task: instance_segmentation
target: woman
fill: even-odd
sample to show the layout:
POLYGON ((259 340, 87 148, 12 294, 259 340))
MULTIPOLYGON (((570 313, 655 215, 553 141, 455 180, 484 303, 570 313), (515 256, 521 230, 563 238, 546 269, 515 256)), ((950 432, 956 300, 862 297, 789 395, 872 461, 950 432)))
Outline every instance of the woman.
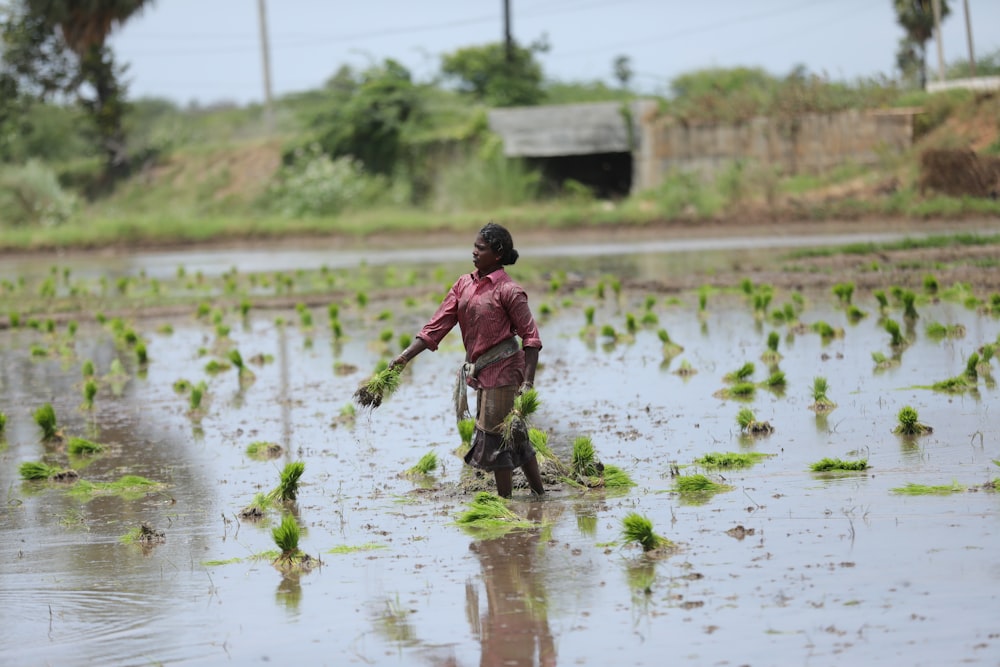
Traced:
MULTIPOLYGON (((503 421, 513 407, 515 397, 533 386, 538 357, 542 343, 523 288, 511 279, 503 267, 514 264, 519 256, 507 229, 491 221, 479 231, 473 246, 473 263, 477 270, 458 279, 435 313, 407 348, 390 363, 391 367, 404 366, 425 349, 435 350, 443 339, 458 323, 466 352, 466 362, 460 372, 466 384, 477 390, 475 434, 465 460, 470 466, 494 472, 498 496, 510 497, 512 492, 512 471, 521 466, 533 492, 542 496, 544 490, 534 450, 523 430, 515 434, 511 443, 504 442, 501 430, 503 421), (519 347, 515 335, 522 339, 519 347)), ((465 398, 465 385, 460 385, 459 401, 465 398)))

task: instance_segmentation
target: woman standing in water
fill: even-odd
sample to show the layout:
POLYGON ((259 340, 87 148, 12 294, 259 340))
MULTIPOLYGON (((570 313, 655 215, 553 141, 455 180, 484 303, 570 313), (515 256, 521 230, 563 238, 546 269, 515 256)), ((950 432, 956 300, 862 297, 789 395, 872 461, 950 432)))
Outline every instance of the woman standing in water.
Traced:
MULTIPOLYGON (((502 423, 511 410, 516 397, 533 386, 538 357, 542 344, 524 289, 509 276, 503 267, 514 264, 519 256, 508 230, 492 221, 480 230, 474 241, 472 257, 476 271, 462 276, 455 282, 433 316, 416 336, 413 342, 390 363, 391 367, 402 367, 426 349, 435 350, 446 335, 458 324, 466 352, 465 363, 460 371, 460 380, 476 391, 476 426, 471 448, 464 458, 468 465, 494 473, 498 496, 511 497, 513 468, 521 467, 533 492, 542 496, 544 490, 534 450, 524 431, 514 433, 513 442, 505 442, 501 433, 502 423)), ((457 401, 465 398, 465 386, 460 384, 457 401)))

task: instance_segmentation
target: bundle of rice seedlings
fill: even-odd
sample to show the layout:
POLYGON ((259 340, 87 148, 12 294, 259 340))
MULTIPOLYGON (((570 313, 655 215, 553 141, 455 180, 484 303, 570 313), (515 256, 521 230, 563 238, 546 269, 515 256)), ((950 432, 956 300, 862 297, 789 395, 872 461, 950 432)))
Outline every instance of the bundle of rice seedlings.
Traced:
POLYGON ((749 408, 744 407, 740 409, 737 415, 737 421, 740 427, 741 432, 752 435, 761 435, 773 432, 773 427, 766 421, 758 421, 753 411, 749 408))
POLYGON ((701 474, 695 474, 691 475, 680 475, 675 478, 675 485, 674 490, 683 496, 705 497, 720 492, 729 490, 733 487, 716 482, 701 474))
POLYGON ((867 459, 861 459, 853 461, 845 461, 840 459, 824 458, 819 461, 811 464, 810 469, 814 472, 845 471, 862 471, 868 468, 867 459))
POLYGON ((850 305, 855 287, 854 283, 849 282, 847 283, 839 283, 834 285, 832 289, 833 294, 837 297, 841 305, 850 305))
POLYGON ((53 407, 50 403, 46 403, 35 410, 33 416, 36 423, 42 430, 43 440, 52 440, 60 438, 61 434, 58 429, 56 415, 53 407))
POLYGON ((504 500, 493 493, 482 491, 477 493, 467 509, 456 518, 456 523, 465 527, 490 529, 501 528, 505 529, 530 527, 534 525, 511 511, 504 500))
POLYGON ((932 427, 926 425, 920 422, 917 411, 911 406, 904 406, 898 414, 898 424, 892 432, 903 435, 922 435, 933 431, 932 427))
POLYGON ((277 443, 265 441, 254 441, 249 444, 246 449, 246 453, 250 458, 262 461, 277 458, 284 452, 283 448, 277 443))
POLYGON ((885 331, 891 335, 890 346, 894 348, 898 348, 906 346, 907 342, 903 336, 898 322, 892 319, 886 319, 884 326, 885 331))
POLYGON ((536 412, 541 403, 536 389, 530 388, 515 398, 512 409, 504 419, 501 430, 503 443, 506 445, 514 442, 515 438, 527 437, 529 428, 529 417, 536 412))
POLYGON ((878 351, 872 353, 872 358, 875 364, 875 368, 878 370, 883 370, 897 365, 901 362, 897 359, 888 357, 883 353, 878 351))
POLYGON ((438 459, 435 452, 431 451, 421 457, 416 464, 407 470, 405 476, 425 476, 431 474, 438 466, 438 459))
POLYGON ((771 389, 785 389, 787 382, 785 373, 779 369, 772 372, 761 384, 763 387, 771 389))
POLYGON ((910 290, 903 290, 900 296, 904 310, 904 318, 908 320, 916 320, 919 316, 915 308, 916 294, 910 290))
POLYGON ((979 354, 976 352, 972 352, 969 356, 966 363, 965 375, 969 380, 971 385, 977 383, 978 379, 978 367, 980 360, 979 354))
POLYGON ((475 419, 470 417, 458 421, 457 426, 461 441, 463 445, 470 445, 475 431, 475 419))
POLYGON ((676 374, 683 377, 688 377, 697 373, 697 371, 691 364, 687 359, 682 359, 679 364, 678 368, 673 372, 676 374))
POLYGON ((304 471, 305 464, 301 461, 287 463, 280 474, 278 486, 273 489, 269 492, 268 497, 271 501, 291 501, 296 499, 300 478, 304 471))
POLYGON ((672 358, 684 350, 684 347, 672 341, 670 336, 666 329, 662 328, 657 331, 658 336, 663 345, 662 351, 664 358, 672 358))
POLYGON ((780 341, 780 337, 777 331, 772 331, 768 334, 767 343, 767 349, 761 356, 761 360, 765 363, 771 365, 778 363, 783 357, 779 351, 778 353, 778 346, 780 341))
POLYGON ((19 473, 22 479, 27 480, 44 480, 53 478, 63 472, 63 469, 40 462, 36 461, 23 462, 19 467, 19 473))
POLYGON ((0 433, 3 433, 5 429, 7 421, 7 416, 4 412, 0 412, 0 433))
POLYGON ((626 515, 623 519, 622 537, 626 544, 636 543, 640 545, 644 552, 649 552, 664 548, 670 548, 674 546, 671 541, 655 533, 650 519, 637 513, 633 512, 626 515))
POLYGON ((84 406, 88 408, 92 407, 94 399, 98 391, 98 384, 92 377, 88 377, 84 384, 83 388, 84 406))
POLYGON ((695 463, 706 468, 719 469, 740 469, 750 467, 764 458, 772 455, 756 452, 740 452, 742 453, 730 452, 724 453, 712 452, 695 459, 695 463))
POLYGON ((255 379, 255 373, 246 366, 241 354, 238 349, 234 348, 229 350, 227 356, 232 365, 237 368, 238 374, 238 378, 241 382, 255 379))
POLYGON ((887 296, 884 290, 874 290, 873 295, 877 302, 881 311, 885 311, 889 308, 889 304, 887 296))
MULTIPOLYGON (((581 436, 574 439, 571 463, 571 471, 574 477, 585 483, 591 478, 598 477, 603 472, 604 467, 597 458, 591 438, 587 436, 581 436)), ((590 487, 594 484, 586 484, 590 487)))
POLYGON ((67 444, 67 450, 70 455, 86 455, 100 453, 106 448, 102 444, 78 437, 70 437, 67 444))
POLYGON ((723 380, 730 384, 745 382, 754 374, 755 366, 753 362, 746 362, 738 369, 723 376, 723 380))
POLYGON ((825 413, 830 411, 836 407, 836 403, 831 400, 827 397, 828 383, 825 377, 819 376, 815 376, 812 391, 813 402, 808 408, 818 413, 825 413))
POLYGON ((611 464, 604 465, 603 475, 605 488, 614 489, 630 488, 637 485, 628 474, 621 468, 611 464))
POLYGON ((389 367, 385 364, 382 368, 378 369, 366 380, 361 383, 353 394, 353 398, 359 406, 373 410, 381 405, 383 401, 394 393, 400 386, 402 367, 389 367))
POLYGON ((285 513, 280 524, 272 529, 272 538, 281 553, 271 562, 274 566, 282 570, 310 570, 314 565, 316 560, 299 549, 299 542, 301 530, 294 516, 290 513, 285 513))
POLYGON ((253 498, 250 504, 242 509, 239 514, 240 518, 250 520, 254 520, 263 518, 265 512, 272 504, 268 494, 259 491, 253 498))

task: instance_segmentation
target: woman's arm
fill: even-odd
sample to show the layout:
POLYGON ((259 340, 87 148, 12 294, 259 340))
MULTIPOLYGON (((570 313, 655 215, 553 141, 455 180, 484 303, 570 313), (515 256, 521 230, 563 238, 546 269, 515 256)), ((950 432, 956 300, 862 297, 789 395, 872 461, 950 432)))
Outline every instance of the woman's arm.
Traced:
POLYGON ((417 337, 396 357, 390 362, 389 367, 392 368, 399 366, 405 367, 409 361, 428 348, 427 344, 423 338, 417 337))

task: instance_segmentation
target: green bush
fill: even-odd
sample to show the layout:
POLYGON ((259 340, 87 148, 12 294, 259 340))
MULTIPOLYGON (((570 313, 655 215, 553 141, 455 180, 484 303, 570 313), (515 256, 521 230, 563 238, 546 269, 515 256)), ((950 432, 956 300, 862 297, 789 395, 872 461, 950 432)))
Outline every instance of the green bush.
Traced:
POLYGON ((0 167, 0 222, 12 225, 31 225, 56 226, 69 220, 77 210, 77 200, 75 196, 64 191, 60 185, 54 171, 37 160, 31 160, 22 166, 10 166, 0 167))
POLYGON ((359 162, 348 156, 332 159, 316 143, 295 151, 291 164, 282 168, 277 181, 268 192, 270 206, 286 217, 298 217, 335 215, 349 209, 377 202, 388 190, 387 180, 383 177, 366 174, 359 162))

